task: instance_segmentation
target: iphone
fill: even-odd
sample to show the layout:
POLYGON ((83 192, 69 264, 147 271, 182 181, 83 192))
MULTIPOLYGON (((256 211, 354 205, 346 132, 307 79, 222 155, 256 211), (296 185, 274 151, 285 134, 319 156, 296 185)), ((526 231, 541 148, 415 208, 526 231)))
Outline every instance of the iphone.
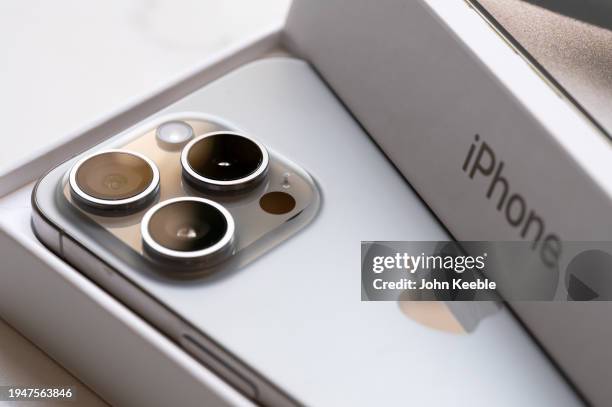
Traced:
POLYGON ((49 171, 37 184, 32 196, 34 230, 39 239, 59 256, 124 303, 250 399, 264 405, 363 405, 580 405, 577 395, 502 304, 373 302, 361 301, 360 242, 370 240, 448 240, 452 237, 307 62, 287 57, 264 59, 245 65, 169 106, 118 135, 49 171))

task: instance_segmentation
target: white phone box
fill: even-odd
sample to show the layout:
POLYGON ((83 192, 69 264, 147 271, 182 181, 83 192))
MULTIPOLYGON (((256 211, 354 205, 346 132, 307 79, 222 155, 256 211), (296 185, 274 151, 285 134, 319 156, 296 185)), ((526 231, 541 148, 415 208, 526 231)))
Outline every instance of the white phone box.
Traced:
MULTIPOLYGON (((174 394, 182 394, 180 405, 250 405, 249 401, 113 298, 48 251, 34 236, 30 226, 30 196, 33 182, 52 167, 147 118, 164 107, 245 63, 274 53, 288 52, 309 61, 451 232, 459 240, 519 240, 519 236, 486 196, 487 176, 469 177, 461 168, 476 134, 491 147, 512 187, 545 219, 547 230, 565 239, 604 240, 612 235, 608 219, 612 178, 607 177, 609 140, 543 81, 465 2, 444 0, 386 1, 349 0, 317 1, 295 0, 285 27, 273 28, 231 50, 206 61, 188 75, 84 129, 0 176, 0 255, 3 260, 0 288, 0 315, 109 402, 118 405, 175 405, 174 394)), ((605 346, 612 334, 607 304, 550 304, 512 304, 521 319, 587 399, 603 406, 612 396, 612 388, 604 384, 612 365, 612 355, 605 346)))

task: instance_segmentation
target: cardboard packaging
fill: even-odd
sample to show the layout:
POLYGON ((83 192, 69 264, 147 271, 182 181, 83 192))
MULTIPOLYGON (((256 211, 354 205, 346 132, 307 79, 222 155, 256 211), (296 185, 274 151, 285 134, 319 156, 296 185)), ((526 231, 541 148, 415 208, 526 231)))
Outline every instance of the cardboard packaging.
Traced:
MULTIPOLYGON (((342 1, 331 1, 315 5, 310 2, 296 2, 287 23, 288 42, 311 62, 457 240, 512 240, 537 239, 535 223, 543 225, 538 250, 554 241, 610 241, 612 234, 610 217, 612 186, 610 152, 610 139, 599 131, 499 36, 467 2, 435 0, 411 2, 354 0, 348 5, 342 1), (476 151, 470 161, 470 151, 473 145, 476 151)), ((567 375, 592 403, 606 405, 612 397, 612 389, 606 383, 612 360, 607 344, 612 336, 610 318, 612 307, 609 303, 523 303, 510 304, 520 318, 567 375)))
MULTIPOLYGON (((31 233, 29 199, 33 181, 58 163, 128 127, 236 67, 282 48, 310 62, 457 239, 519 240, 521 228, 510 226, 502 211, 496 210, 496 199, 486 197, 493 170, 503 161, 503 172, 513 193, 521 194, 525 207, 541 216, 548 232, 564 239, 608 239, 612 233, 607 220, 612 182, 606 175, 609 141, 558 95, 467 5, 460 1, 430 0, 370 2, 366 0, 298 1, 293 6, 285 28, 274 28, 230 51, 207 61, 191 74, 50 147, 46 153, 28 160, 0 177, 0 254, 5 259, 0 282, 0 311, 4 318, 114 405, 171 405, 166 386, 183 389, 181 404, 248 405, 248 401, 131 312, 40 245, 31 233), (481 170, 472 177, 463 168, 471 144, 490 146, 490 170, 481 170), (79 307, 78 315, 66 311, 79 307)), ((536 337, 590 401, 603 404, 612 397, 612 389, 603 385, 612 357, 604 346, 611 336, 605 304, 593 304, 586 319, 583 305, 569 308, 569 304, 515 304, 515 309, 536 337), (588 366, 598 360, 599 371, 588 366)))

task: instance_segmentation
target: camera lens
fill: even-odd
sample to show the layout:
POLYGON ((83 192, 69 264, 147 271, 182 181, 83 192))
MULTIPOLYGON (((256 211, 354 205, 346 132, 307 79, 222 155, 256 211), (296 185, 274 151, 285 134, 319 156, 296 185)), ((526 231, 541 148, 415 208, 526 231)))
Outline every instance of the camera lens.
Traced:
POLYGON ((69 179, 71 195, 76 202, 89 208, 104 211, 115 211, 138 210, 149 204, 156 196, 159 189, 159 171, 151 160, 137 153, 119 150, 109 150, 92 155, 81 160, 71 169, 69 179))
POLYGON ((245 189, 256 185, 264 179, 267 172, 269 160, 268 153, 264 146, 252 139, 238 133, 222 131, 205 134, 191 141, 183 150, 181 157, 181 162, 185 179, 195 186, 205 189, 216 191, 229 191, 245 189))
POLYGON ((234 231, 234 224, 233 217, 224 207, 217 203, 206 199, 193 197, 180 197, 161 202, 152 208, 146 213, 141 225, 141 229, 144 247, 151 255, 168 259, 179 260, 212 264, 221 261, 233 253, 234 231))

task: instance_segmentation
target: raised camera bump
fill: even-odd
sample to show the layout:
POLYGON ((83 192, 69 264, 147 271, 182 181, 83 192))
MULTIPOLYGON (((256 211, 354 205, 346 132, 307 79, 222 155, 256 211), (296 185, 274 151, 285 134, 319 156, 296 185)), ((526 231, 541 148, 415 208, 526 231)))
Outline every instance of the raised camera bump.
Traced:
POLYGON ((257 141, 240 133, 228 131, 218 131, 202 135, 189 142, 182 151, 181 158, 182 171, 184 179, 197 189, 204 191, 223 192, 243 190, 253 188, 262 182, 266 177, 269 165, 269 155, 265 147, 257 141))
POLYGON ((100 215, 120 215, 140 210, 152 203, 157 196, 159 189, 160 177, 158 168, 153 161, 141 154, 125 150, 106 150, 88 156, 78 161, 71 169, 69 175, 69 182, 71 197, 77 204, 85 209, 100 215))

